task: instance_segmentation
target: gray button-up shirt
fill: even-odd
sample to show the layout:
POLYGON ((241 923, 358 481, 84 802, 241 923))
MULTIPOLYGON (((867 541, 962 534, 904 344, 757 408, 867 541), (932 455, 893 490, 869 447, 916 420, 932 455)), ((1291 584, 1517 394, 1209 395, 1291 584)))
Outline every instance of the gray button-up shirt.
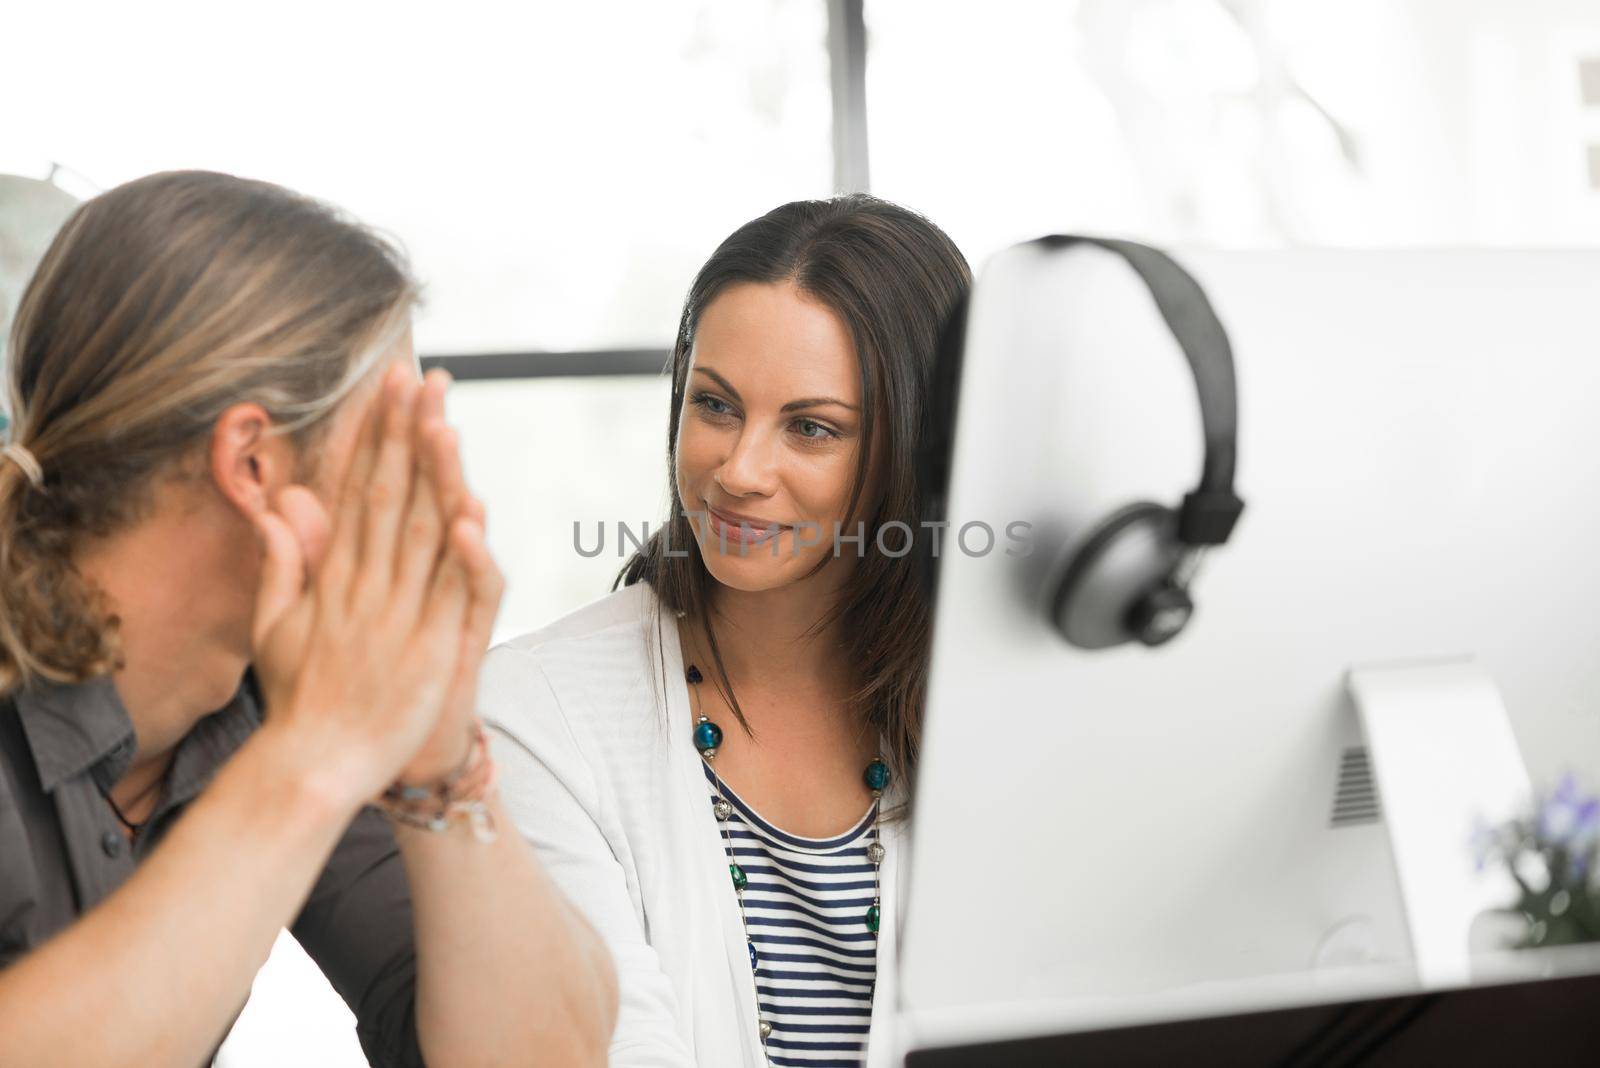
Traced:
MULTIPOLYGON (((136 748, 134 729, 109 677, 76 686, 39 685, 0 700, 0 969, 51 937, 118 888, 260 722, 258 696, 248 675, 231 703, 203 719, 181 740, 155 812, 130 845, 104 795, 126 771, 136 748)), ((415 971, 411 901, 397 845, 382 815, 364 808, 339 842, 290 930, 356 1015, 359 1041, 374 1065, 420 1066, 414 1014, 415 971)))

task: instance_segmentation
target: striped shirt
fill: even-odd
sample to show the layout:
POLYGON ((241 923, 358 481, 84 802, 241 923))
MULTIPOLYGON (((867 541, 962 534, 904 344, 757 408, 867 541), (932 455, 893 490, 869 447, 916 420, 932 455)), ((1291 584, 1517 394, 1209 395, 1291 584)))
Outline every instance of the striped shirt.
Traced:
MULTIPOLYGON (((773 1027, 765 1045, 771 1065, 816 1068, 860 1068, 868 1033, 875 976, 876 936, 867 928, 866 915, 876 896, 875 870, 866 851, 877 839, 875 806, 848 832, 827 840, 794 836, 766 822, 724 784, 721 791, 732 812, 722 827, 725 844, 749 879, 743 894, 746 929, 756 951, 755 977, 761 1019, 773 1027)), ((705 766, 714 803, 716 783, 711 766, 705 766)))

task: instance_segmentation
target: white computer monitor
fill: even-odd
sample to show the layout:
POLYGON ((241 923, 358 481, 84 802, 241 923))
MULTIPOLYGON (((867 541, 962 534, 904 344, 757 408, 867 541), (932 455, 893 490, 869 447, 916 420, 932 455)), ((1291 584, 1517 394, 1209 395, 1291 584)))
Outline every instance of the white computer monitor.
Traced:
MULTIPOLYGON (((1050 627, 1045 606, 1055 560, 1099 516, 1139 498, 1175 505, 1200 471, 1201 435, 1193 379, 1143 285, 1119 258, 1088 246, 1061 252, 1029 244, 998 255, 980 274, 967 322, 946 511, 952 525, 1028 523, 1037 535, 1033 557, 944 549, 939 560, 932 672, 913 833, 899 993, 906 1047, 1143 1018, 1266 995, 1262 982, 1286 976, 1307 996, 1340 974, 1366 991, 1441 981, 1417 967, 1415 940, 1438 938, 1407 915, 1392 831, 1383 818, 1333 819, 1370 738, 1352 695, 1400 692, 1418 678, 1447 696, 1428 715, 1466 707, 1460 760, 1487 760, 1502 809, 1521 769, 1523 789, 1574 770, 1600 785, 1600 368, 1600 252, 1352 251, 1178 252, 1175 257, 1203 284, 1232 340, 1239 385, 1238 487, 1248 506, 1228 545, 1209 556, 1193 587, 1198 612, 1188 630, 1168 646, 1090 652, 1070 647, 1050 627), (1194 990, 1241 991, 1209 1000, 1194 990)), ((1458 738, 1383 728, 1394 805, 1427 808, 1431 779, 1451 777, 1458 738)), ((1426 830, 1454 856, 1467 857, 1470 826, 1426 830)))

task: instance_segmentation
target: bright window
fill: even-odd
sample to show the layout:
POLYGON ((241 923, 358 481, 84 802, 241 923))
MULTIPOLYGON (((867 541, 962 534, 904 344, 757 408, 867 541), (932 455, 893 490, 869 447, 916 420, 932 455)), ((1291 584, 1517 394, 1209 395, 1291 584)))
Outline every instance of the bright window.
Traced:
POLYGON ((146 3, 30 4, 7 7, 0 98, 7 101, 0 171, 41 177, 57 162, 101 189, 156 170, 206 167, 269 180, 327 199, 401 238, 429 290, 416 338, 423 353, 666 346, 692 273, 726 232, 783 201, 829 194, 831 177, 826 8, 822 0, 693 0, 664 4, 412 4, 286 0, 268 5, 156 0, 146 3))
POLYGON ((970 6, 945 0, 868 0, 867 96, 874 191, 917 207, 945 227, 976 263, 1009 244, 1053 231, 1113 233, 1161 242, 1221 247, 1328 246, 1592 245, 1600 240, 1600 162, 1600 105, 1584 103, 1583 71, 1600 59, 1600 9, 1588 0, 1438 3, 1433 0, 1264 0, 1247 4, 1205 0, 993 0, 974 18, 970 6))

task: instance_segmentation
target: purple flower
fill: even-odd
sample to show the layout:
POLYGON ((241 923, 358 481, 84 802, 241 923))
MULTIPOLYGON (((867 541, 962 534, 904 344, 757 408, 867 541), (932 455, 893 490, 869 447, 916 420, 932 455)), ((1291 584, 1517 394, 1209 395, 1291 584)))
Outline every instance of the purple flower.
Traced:
POLYGON ((1537 820, 1538 836, 1545 845, 1565 847, 1573 855, 1583 855, 1600 837, 1600 798, 1584 794, 1579 787, 1575 776, 1568 772, 1561 780, 1555 792, 1546 799, 1539 809, 1537 820))

